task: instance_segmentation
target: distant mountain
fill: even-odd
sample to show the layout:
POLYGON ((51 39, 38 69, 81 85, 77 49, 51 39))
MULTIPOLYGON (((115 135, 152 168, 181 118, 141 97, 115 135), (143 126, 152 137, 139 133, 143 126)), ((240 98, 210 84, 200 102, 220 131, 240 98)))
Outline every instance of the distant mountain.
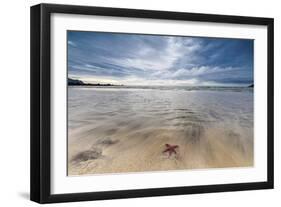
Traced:
POLYGON ((253 88, 254 86, 254 84, 252 84, 247 87, 249 88, 253 88))

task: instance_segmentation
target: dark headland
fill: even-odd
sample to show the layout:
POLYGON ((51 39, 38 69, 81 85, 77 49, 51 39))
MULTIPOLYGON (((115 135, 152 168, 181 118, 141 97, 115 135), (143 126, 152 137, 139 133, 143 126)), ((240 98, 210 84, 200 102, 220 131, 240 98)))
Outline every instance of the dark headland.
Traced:
POLYGON ((98 83, 92 84, 94 83, 85 83, 82 81, 81 80, 68 78, 68 86, 121 86, 119 85, 110 84, 108 83, 109 84, 98 83))

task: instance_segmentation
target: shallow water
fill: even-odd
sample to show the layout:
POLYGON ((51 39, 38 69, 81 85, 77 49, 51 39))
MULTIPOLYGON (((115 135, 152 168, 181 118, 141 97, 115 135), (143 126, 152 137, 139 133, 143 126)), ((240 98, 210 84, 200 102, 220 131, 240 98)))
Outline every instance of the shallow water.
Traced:
POLYGON ((196 169, 201 168, 236 167, 253 166, 253 90, 248 88, 216 88, 160 87, 69 87, 68 94, 68 175, 74 175, 104 173, 135 172, 150 171, 196 169), (178 145, 176 153, 162 153, 165 149, 165 144, 178 145))

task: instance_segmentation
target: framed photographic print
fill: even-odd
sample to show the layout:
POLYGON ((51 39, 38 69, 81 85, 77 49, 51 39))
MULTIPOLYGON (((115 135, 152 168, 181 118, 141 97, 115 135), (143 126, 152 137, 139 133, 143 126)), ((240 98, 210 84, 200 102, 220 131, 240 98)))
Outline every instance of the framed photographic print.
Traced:
POLYGON ((273 19, 267 18, 188 13, 63 5, 42 4, 31 7, 31 200, 42 203, 94 200, 216 192, 273 188, 273 19))

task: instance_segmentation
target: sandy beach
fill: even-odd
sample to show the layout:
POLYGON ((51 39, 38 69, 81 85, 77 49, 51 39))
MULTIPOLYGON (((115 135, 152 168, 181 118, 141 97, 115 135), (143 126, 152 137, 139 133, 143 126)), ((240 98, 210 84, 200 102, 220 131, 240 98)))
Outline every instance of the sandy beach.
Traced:
POLYGON ((253 166, 254 159, 253 154, 253 89, 215 89, 162 88, 90 87, 68 87, 68 175, 82 175, 111 173, 180 170, 253 166), (171 154, 168 150, 166 144, 177 146, 171 154))

